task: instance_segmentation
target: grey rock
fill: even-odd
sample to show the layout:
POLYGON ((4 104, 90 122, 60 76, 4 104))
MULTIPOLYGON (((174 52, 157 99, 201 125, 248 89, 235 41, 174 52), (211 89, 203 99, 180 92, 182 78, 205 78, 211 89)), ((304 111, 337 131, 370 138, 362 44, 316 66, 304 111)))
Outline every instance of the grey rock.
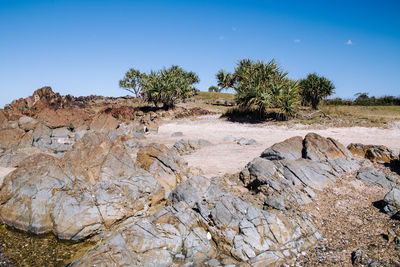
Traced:
POLYGON ((23 116, 18 120, 18 124, 20 128, 26 131, 29 131, 34 129, 36 124, 37 124, 37 120, 36 120, 33 118, 27 116, 23 116))
POLYGON ((14 167, 18 167, 23 160, 29 156, 43 152, 41 150, 35 147, 27 147, 25 148, 19 148, 7 150, 0 154, 0 166, 3 167, 9 167, 7 168, 14 167))
POLYGON ((237 144, 242 145, 242 146, 245 145, 255 145, 257 143, 255 139, 249 138, 242 138, 244 137, 240 138, 237 142, 237 144))
POLYGON ((52 130, 52 132, 51 136, 53 137, 64 138, 68 137, 71 132, 67 127, 63 127, 59 128, 56 128, 52 130))
POLYGON ((325 138, 317 134, 313 133, 308 133, 303 142, 303 157, 314 161, 329 160, 334 160, 338 158, 351 158, 352 156, 351 152, 341 144, 335 140, 330 138, 325 138))
POLYGON ((400 218, 400 189, 395 187, 394 188, 393 188, 386 194, 383 201, 385 202, 384 211, 389 215, 398 218, 400 218))
POLYGON ((80 130, 75 132, 74 141, 76 142, 80 140, 88 131, 86 130, 80 130))
POLYGON ((185 154, 189 154, 203 147, 213 145, 207 140, 203 139, 193 140, 188 140, 182 139, 180 140, 174 144, 173 149, 177 151, 179 154, 183 155, 185 154))
POLYGON ((171 137, 182 137, 183 135, 183 133, 181 132, 175 132, 171 134, 171 137))
POLYGON ((236 138, 231 135, 224 137, 223 140, 225 142, 230 142, 228 143, 236 142, 236 138))
POLYGON ((21 230, 28 231, 38 234, 53 232, 60 239, 79 240, 106 230, 115 223, 127 217, 146 214, 148 208, 157 204, 164 195, 164 191, 158 181, 147 172, 136 167, 133 161, 125 150, 124 145, 120 140, 113 142, 104 134, 94 133, 89 133, 76 143, 72 149, 66 153, 63 159, 58 159, 49 155, 37 154, 24 159, 20 164, 19 168, 5 177, 3 186, 0 190, 0 221, 21 230), (29 203, 24 200, 30 199, 29 203))
POLYGON ((264 151, 261 155, 261 157, 270 160, 281 160, 285 159, 290 160, 294 160, 302 158, 303 142, 303 141, 302 137, 298 136, 284 140, 283 142, 277 143, 272 146, 264 151))
POLYGON ((383 188, 384 188, 390 189, 396 185, 392 182, 387 179, 386 179, 385 175, 374 168, 367 167, 365 168, 361 168, 357 174, 356 178, 365 182, 369 184, 377 185, 383 188))
POLYGON ((284 255, 291 257, 315 244, 320 236, 308 217, 304 214, 298 214, 291 216, 282 212, 274 213, 258 209, 228 192, 219 179, 209 179, 197 176, 190 179, 180 184, 169 196, 170 204, 148 218, 137 218, 123 224, 101 244, 89 251, 80 259, 73 263, 73 266, 91 265, 100 263, 104 265, 121 265, 128 261, 131 265, 152 266, 169 266, 174 261, 185 266, 218 266, 222 265, 216 257, 221 257, 233 263, 240 262, 245 265, 264 266, 270 264, 277 265, 285 259, 284 255))

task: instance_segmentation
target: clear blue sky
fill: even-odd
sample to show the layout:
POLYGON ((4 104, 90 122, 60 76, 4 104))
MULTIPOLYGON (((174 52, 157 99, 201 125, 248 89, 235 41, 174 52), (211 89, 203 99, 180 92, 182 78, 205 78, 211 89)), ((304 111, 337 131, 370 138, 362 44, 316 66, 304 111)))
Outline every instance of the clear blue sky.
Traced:
POLYGON ((301 78, 314 71, 332 80, 336 87, 336 96, 351 97, 358 92, 368 92, 372 95, 400 95, 400 1, 335 1, 237 1, 233 0, 219 1, 90 1, 83 0, 49 1, 0 0, 0 107, 14 99, 31 95, 34 90, 46 85, 63 94, 82 95, 97 94, 111 96, 126 95, 127 91, 118 88, 118 81, 131 66, 145 72, 176 64, 197 73, 201 80, 197 88, 204 90, 216 83, 215 74, 221 67, 231 72, 239 60, 245 57, 267 61, 273 58, 294 78, 301 78))

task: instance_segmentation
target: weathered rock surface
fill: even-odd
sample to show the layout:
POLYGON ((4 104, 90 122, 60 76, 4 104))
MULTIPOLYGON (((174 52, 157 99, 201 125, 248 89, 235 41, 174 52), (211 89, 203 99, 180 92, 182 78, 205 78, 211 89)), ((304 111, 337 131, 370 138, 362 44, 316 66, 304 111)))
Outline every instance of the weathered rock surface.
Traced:
POLYGON ((7 176, 0 191, 0 221, 21 230, 33 232, 38 234, 52 232, 61 239, 67 239, 78 240, 97 233, 106 229, 123 218, 136 215, 143 215, 150 206, 156 204, 164 195, 164 191, 158 182, 147 172, 136 167, 133 161, 125 150, 123 142, 119 140, 112 142, 105 134, 97 133, 89 133, 74 145, 73 149, 67 153, 62 160, 45 154, 38 154, 27 158, 21 162, 19 168, 7 176))
POLYGON ((356 178, 361 180, 367 183, 379 186, 385 188, 389 189, 393 188, 396 184, 385 177, 385 175, 374 168, 370 167, 364 167, 366 168, 361 168, 358 172, 356 178))
POLYGON ((351 152, 347 149, 341 144, 335 140, 331 138, 325 138, 317 134, 313 133, 308 133, 304 139, 303 144, 303 156, 304 158, 316 161, 327 160, 334 160, 338 158, 351 158, 352 156, 351 152))
POLYGON ((55 110, 50 108, 46 108, 39 112, 35 117, 36 119, 44 124, 50 128, 55 128, 66 127, 74 129, 88 125, 90 120, 90 116, 82 109, 77 108, 73 107, 71 108, 59 109, 55 110))
POLYGON ((292 211, 287 213, 261 210, 235 196, 217 179, 211 180, 198 176, 192 178, 181 184, 170 194, 170 204, 150 217, 127 222, 101 244, 90 251, 82 258, 73 264, 73 266, 90 265, 108 266, 115 265, 168 266, 174 264, 203 265, 207 262, 211 262, 217 265, 238 264, 245 266, 263 266, 277 264, 314 245, 321 236, 306 215, 292 211))
POLYGON ((141 168, 147 171, 157 178, 157 179, 165 189, 166 193, 170 192, 174 188, 181 182, 186 179, 188 174, 189 174, 188 163, 180 157, 175 150, 168 148, 164 145, 152 143, 147 145, 140 148, 137 154, 137 159, 136 164, 141 168))
POLYGON ((261 157, 270 160, 281 160, 285 159, 290 160, 294 160, 302 158, 303 142, 303 138, 299 136, 297 136, 288 139, 282 142, 274 144, 274 145, 264 151, 261 155, 261 157))
POLYGON ((392 150, 391 150, 384 146, 380 145, 367 145, 356 143, 350 143, 347 148, 353 153, 353 154, 363 158, 365 158, 375 162, 382 162, 389 163, 397 158, 392 150))
POLYGON ((181 139, 181 140, 177 142, 173 145, 173 149, 175 149, 178 153, 182 155, 185 154, 189 154, 203 147, 213 145, 207 140, 203 139, 193 140, 189 140, 181 139))
POLYGON ((103 113, 104 114, 100 114, 95 117, 90 124, 90 129, 96 131, 106 131, 112 129, 116 129, 119 125, 120 124, 118 120, 111 116, 111 115, 103 113))
POLYGON ((389 215, 394 217, 398 219, 400 219, 400 189, 397 187, 393 187, 386 195, 383 200, 385 204, 384 209, 385 212, 389 215))
POLYGON ((38 121, 32 118, 27 116, 24 116, 20 118, 18 122, 21 129, 25 131, 29 131, 34 129, 37 122, 38 121))

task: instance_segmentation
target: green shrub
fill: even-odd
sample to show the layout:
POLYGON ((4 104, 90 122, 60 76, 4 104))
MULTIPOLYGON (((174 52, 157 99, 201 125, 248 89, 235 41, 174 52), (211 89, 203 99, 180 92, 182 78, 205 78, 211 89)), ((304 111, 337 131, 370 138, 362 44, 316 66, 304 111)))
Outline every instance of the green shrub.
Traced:
POLYGON ((300 87, 301 91, 300 92, 302 105, 306 105, 311 104, 312 109, 317 109, 319 104, 322 99, 333 94, 335 88, 332 82, 325 77, 319 76, 315 73, 309 74, 306 78, 300 81, 300 87))
POLYGON ((157 104, 162 103, 164 109, 168 109, 173 108, 178 101, 193 96, 197 90, 192 86, 199 82, 199 77, 193 72, 187 72, 178 66, 173 66, 167 69, 163 69, 156 72, 152 71, 149 75, 144 76, 143 81, 143 86, 145 93, 146 100, 154 103, 157 107, 157 104))

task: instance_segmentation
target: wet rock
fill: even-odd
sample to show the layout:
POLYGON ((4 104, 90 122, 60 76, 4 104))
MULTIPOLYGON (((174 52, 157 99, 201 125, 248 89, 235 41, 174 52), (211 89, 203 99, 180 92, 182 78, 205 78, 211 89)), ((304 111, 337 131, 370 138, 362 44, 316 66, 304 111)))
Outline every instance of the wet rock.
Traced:
POLYGON ((136 167, 133 161, 125 150, 123 143, 119 141, 111 142, 105 134, 92 133, 85 135, 61 160, 45 154, 32 155, 21 162, 19 168, 7 176, 0 191, 0 221, 21 230, 28 231, 38 234, 51 232, 61 239, 79 240, 105 230, 121 219, 132 216, 145 214, 150 205, 155 205, 164 197, 164 192, 160 184, 147 172, 136 167))
POLYGON ((285 159, 290 160, 294 160, 302 158, 303 142, 303 138, 299 136, 297 136, 285 140, 282 142, 274 144, 274 145, 262 152, 261 157, 270 160, 281 160, 285 159))
POLYGON ((247 145, 255 145, 257 143, 255 139, 249 138, 242 138, 244 137, 240 138, 237 142, 237 144, 242 145, 240 146, 247 145))
POLYGON ((34 129, 36 124, 37 124, 37 120, 36 120, 32 118, 27 116, 24 116, 20 118, 18 122, 20 128, 24 130, 25 131, 29 131, 34 129))
POLYGON ((384 210, 388 215, 400 219, 400 189, 395 187, 385 195, 383 202, 385 203, 384 210))
POLYGON ((374 162, 383 162, 390 163, 391 161, 396 159, 396 157, 393 151, 384 146, 380 145, 367 145, 356 143, 350 143, 347 148, 353 153, 353 154, 358 156, 364 158, 368 159, 374 162))
POLYGON ((386 179, 385 175, 374 168, 368 167, 367 167, 360 169, 359 172, 358 171, 356 178, 365 182, 369 184, 377 185, 384 188, 390 189, 395 186, 395 183, 391 182, 390 180, 386 179))

